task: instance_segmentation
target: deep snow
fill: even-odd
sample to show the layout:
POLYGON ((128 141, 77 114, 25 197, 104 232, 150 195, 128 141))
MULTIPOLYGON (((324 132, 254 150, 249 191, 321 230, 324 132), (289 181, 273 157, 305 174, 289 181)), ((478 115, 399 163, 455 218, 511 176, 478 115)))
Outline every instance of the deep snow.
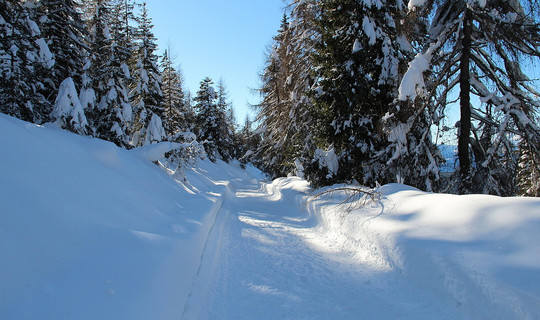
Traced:
POLYGON ((426 193, 403 185, 386 185, 375 191, 374 198, 363 198, 344 205, 345 191, 315 195, 341 186, 312 191, 303 179, 292 177, 268 181, 255 168, 204 161, 186 172, 187 183, 176 181, 152 162, 157 154, 171 147, 167 144, 130 151, 119 149, 111 143, 79 136, 53 128, 37 126, 0 114, 0 319, 361 319, 540 319, 540 199, 504 198, 480 195, 462 196, 426 193))

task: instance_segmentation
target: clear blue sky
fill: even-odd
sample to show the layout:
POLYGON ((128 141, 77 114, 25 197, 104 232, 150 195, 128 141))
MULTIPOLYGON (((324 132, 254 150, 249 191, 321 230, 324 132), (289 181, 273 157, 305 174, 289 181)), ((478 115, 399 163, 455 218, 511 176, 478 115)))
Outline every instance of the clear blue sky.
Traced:
POLYGON ((225 81, 231 101, 236 111, 237 122, 242 123, 247 113, 251 113, 247 105, 257 103, 260 99, 251 93, 250 88, 255 88, 259 83, 258 75, 264 65, 264 53, 279 28, 285 3, 281 0, 148 0, 149 13, 154 25, 154 33, 158 40, 160 55, 169 43, 177 56, 176 61, 180 66, 185 78, 185 85, 194 95, 198 89, 200 81, 208 75, 216 84, 221 77, 225 81))

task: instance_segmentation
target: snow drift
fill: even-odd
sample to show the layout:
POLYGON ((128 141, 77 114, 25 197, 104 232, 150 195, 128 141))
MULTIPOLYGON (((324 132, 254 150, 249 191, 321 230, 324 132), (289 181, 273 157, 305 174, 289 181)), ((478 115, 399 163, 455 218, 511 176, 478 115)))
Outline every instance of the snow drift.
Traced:
POLYGON ((192 185, 186 186, 171 179, 166 172, 141 155, 156 154, 147 147, 141 152, 123 150, 108 142, 76 135, 54 128, 40 127, 0 114, 0 319, 178 319, 191 288, 191 283, 199 265, 201 252, 209 230, 221 203, 226 184, 223 180, 241 176, 247 178, 247 172, 222 163, 228 169, 222 170, 218 165, 202 162, 200 167, 186 173, 192 185))
MULTIPOLYGON (((389 184, 375 191, 377 197, 373 200, 365 196, 353 203, 341 204, 350 194, 344 191, 337 191, 313 201, 310 209, 319 219, 317 230, 320 235, 316 245, 348 253, 360 265, 377 273, 399 273, 434 295, 448 300, 448 306, 459 310, 462 318, 465 314, 467 319, 540 319, 540 202, 539 198, 506 198, 484 195, 455 195, 427 193, 400 184, 389 184)), ((433 318, 442 318, 442 314, 433 318)))
POLYGON ((374 191, 373 198, 366 197, 344 204, 348 194, 337 186, 324 189, 337 191, 315 197, 306 181, 297 177, 281 178, 268 184, 257 169, 204 160, 186 172, 187 182, 180 183, 152 162, 177 145, 165 143, 129 151, 118 148, 112 143, 73 134, 51 127, 41 127, 0 114, 0 319, 187 319, 205 315, 210 319, 292 318, 390 319, 540 319, 540 198, 505 198, 481 195, 462 196, 427 193, 399 184, 385 185, 374 191))

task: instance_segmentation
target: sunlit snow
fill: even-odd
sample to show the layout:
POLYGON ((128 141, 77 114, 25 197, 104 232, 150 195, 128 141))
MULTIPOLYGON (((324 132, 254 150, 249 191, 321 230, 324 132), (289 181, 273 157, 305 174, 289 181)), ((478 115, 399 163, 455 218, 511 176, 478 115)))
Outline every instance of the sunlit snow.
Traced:
POLYGON ((0 319, 345 319, 540 319, 540 200, 533 198, 505 198, 481 195, 460 196, 428 193, 400 184, 386 185, 374 190, 362 189, 371 195, 353 197, 348 184, 313 191, 304 179, 291 177, 269 181, 254 167, 203 160, 186 172, 187 182, 177 181, 152 162, 175 146, 165 143, 127 151, 107 142, 71 134, 51 126, 40 127, 0 114, 0 319))

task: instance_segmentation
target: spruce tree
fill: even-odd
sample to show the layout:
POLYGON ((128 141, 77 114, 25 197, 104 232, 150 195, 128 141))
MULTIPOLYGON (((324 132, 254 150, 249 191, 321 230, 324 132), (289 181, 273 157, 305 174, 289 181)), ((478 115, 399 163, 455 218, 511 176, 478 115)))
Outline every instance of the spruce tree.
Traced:
POLYGON ((213 81, 207 77, 201 81, 199 89, 195 98, 196 122, 196 126, 195 130, 198 139, 204 146, 204 148, 210 160, 215 161, 218 159, 222 159, 226 161, 230 159, 229 144, 229 140, 226 132, 229 128, 225 122, 226 114, 218 105, 218 95, 213 86, 213 81))
MULTIPOLYGON (((319 3, 321 15, 318 21, 320 36, 314 56, 315 71, 318 81, 312 92, 314 104, 313 113, 317 120, 316 139, 321 155, 328 149, 337 154, 339 165, 337 172, 330 172, 322 165, 318 156, 306 169, 309 178, 319 184, 323 184, 354 179, 366 185, 373 186, 377 183, 396 182, 405 180, 420 187, 431 188, 422 181, 428 174, 422 167, 417 170, 403 170, 402 166, 406 163, 409 152, 415 150, 424 154, 434 152, 434 146, 428 143, 428 150, 412 145, 409 150, 400 150, 396 143, 424 134, 430 130, 430 125, 422 125, 420 134, 413 132, 419 129, 420 121, 408 119, 415 115, 410 106, 394 107, 401 67, 407 56, 408 45, 399 32, 400 14, 404 5, 391 1, 371 2, 356 0, 330 0, 319 3)), ((424 161, 413 161, 415 167, 428 166, 424 161)), ((435 161, 435 172, 438 165, 435 161)))
POLYGON ((165 138, 162 121, 164 109, 162 104, 163 96, 161 85, 160 71, 158 67, 158 57, 156 53, 157 48, 156 39, 152 31, 153 25, 144 1, 141 7, 141 14, 137 18, 138 26, 135 32, 134 38, 137 43, 137 47, 134 57, 135 64, 133 68, 132 76, 131 99, 134 112, 134 121, 132 129, 133 139, 133 145, 138 146, 145 145, 161 141, 165 138))
POLYGON ((33 3, 8 0, 0 1, 0 111, 23 120, 40 124, 48 121, 52 106, 50 102, 44 94, 44 90, 51 69, 55 63, 49 48, 37 23, 33 18, 39 5, 33 3))
POLYGON ((118 47, 110 27, 112 19, 110 0, 94 0, 87 5, 89 18, 88 25, 90 31, 89 44, 91 53, 85 67, 86 72, 84 76, 86 82, 83 91, 87 97, 83 99, 83 104, 88 104, 87 115, 90 125, 94 130, 94 135, 101 139, 113 142, 119 146, 128 148, 132 146, 130 132, 132 120, 132 109, 129 99, 126 84, 130 76, 127 67, 126 62, 122 60, 122 50, 118 47), (95 97, 95 99, 88 99, 88 96, 95 97))
POLYGON ((72 78, 77 88, 81 88, 83 68, 84 64, 83 59, 88 48, 85 43, 87 36, 87 30, 82 19, 81 4, 75 0, 41 0, 35 13, 42 35, 51 51, 55 62, 54 66, 51 68, 44 94, 53 104, 61 84, 66 78, 72 78))

